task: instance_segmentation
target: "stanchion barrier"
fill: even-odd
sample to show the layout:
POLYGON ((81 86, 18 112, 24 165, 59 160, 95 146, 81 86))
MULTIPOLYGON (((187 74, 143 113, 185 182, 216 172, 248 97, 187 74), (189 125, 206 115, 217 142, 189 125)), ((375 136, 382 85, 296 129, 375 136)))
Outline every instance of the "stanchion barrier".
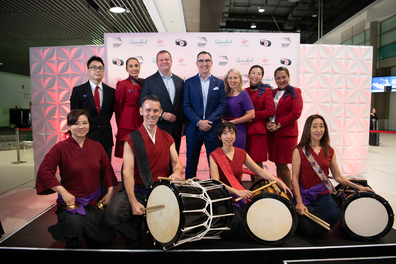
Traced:
POLYGON ((17 161, 11 163, 14 164, 26 163, 26 161, 21 161, 20 158, 19 140, 19 130, 33 130, 30 128, 24 129, 20 129, 17 127, 15 127, 16 139, 16 143, 17 157, 17 161))

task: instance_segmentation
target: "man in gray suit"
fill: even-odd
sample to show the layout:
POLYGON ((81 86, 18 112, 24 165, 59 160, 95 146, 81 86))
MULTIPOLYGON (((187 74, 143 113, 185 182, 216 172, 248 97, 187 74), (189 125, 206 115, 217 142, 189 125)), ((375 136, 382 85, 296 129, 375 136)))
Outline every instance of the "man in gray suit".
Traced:
POLYGON ((157 53, 156 60, 158 71, 144 80, 142 84, 140 99, 140 105, 142 100, 146 95, 153 94, 159 97, 163 112, 158 123, 158 127, 171 135, 175 142, 177 153, 179 153, 181 139, 183 131, 183 110, 182 106, 184 81, 179 77, 171 72, 172 60, 171 54, 167 50, 162 50, 157 53))

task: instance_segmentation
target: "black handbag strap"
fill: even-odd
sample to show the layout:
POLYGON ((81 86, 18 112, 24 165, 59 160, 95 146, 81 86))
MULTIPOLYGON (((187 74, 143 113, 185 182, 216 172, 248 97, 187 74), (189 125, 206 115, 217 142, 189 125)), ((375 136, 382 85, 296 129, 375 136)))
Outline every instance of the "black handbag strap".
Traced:
POLYGON ((151 170, 146 150, 142 136, 139 130, 136 130, 128 135, 131 137, 133 147, 134 149, 135 155, 140 173, 140 175, 146 189, 151 189, 153 184, 153 182, 151 170))

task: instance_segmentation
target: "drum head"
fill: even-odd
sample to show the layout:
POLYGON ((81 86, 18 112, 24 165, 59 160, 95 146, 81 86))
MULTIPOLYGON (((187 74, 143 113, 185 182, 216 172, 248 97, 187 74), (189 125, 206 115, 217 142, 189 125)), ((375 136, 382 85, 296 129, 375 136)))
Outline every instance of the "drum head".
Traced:
POLYGON ((255 196, 251 201, 246 204, 243 212, 244 226, 247 232, 256 240, 264 244, 271 245, 279 244, 287 240, 292 235, 293 235, 297 227, 297 216, 293 206, 288 200, 280 195, 271 193, 255 196))
POLYGON ((380 238, 389 232, 393 224, 393 212, 388 202, 378 195, 370 193, 356 193, 349 197, 347 201, 341 206, 341 215, 340 222, 345 231, 353 236, 353 237, 365 240, 379 239, 380 238))
POLYGON ((146 220, 148 228, 151 234, 155 240, 162 244, 170 243, 175 240, 179 229, 180 221, 180 209, 178 200, 176 195, 173 189, 171 184, 167 183, 162 183, 155 185, 149 195, 146 207, 149 207, 164 204, 165 206, 164 208, 149 210, 147 210, 146 215, 146 220))

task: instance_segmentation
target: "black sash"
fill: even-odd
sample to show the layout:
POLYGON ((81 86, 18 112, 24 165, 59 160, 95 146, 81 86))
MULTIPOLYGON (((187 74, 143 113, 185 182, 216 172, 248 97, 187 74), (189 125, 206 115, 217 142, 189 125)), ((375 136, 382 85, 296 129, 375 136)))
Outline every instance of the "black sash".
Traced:
POLYGON ((142 136, 139 130, 135 130, 135 131, 129 134, 129 135, 131 139, 139 169, 141 178, 144 184, 146 189, 151 189, 153 184, 152 175, 150 166, 146 150, 142 136))

